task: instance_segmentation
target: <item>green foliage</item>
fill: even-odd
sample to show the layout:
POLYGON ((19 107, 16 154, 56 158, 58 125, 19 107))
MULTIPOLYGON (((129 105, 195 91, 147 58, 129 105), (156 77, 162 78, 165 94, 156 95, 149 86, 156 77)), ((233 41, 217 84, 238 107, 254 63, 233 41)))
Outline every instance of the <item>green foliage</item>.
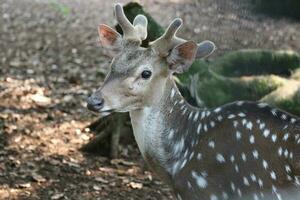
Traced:
POLYGON ((300 103, 299 99, 294 98, 292 99, 284 100, 277 103, 276 106, 278 106, 280 108, 285 110, 286 111, 294 114, 300 116, 300 103))
POLYGON ((66 17, 70 14, 71 10, 69 7, 64 5, 57 0, 51 0, 50 2, 51 4, 49 5, 51 5, 56 9, 65 17, 66 17))
POLYGON ((300 1, 298 0, 253 0, 254 3, 257 10, 265 13, 266 12, 274 16, 287 16, 292 17, 296 19, 300 19, 300 1))
POLYGON ((296 69, 300 69, 300 57, 295 53, 282 52, 267 50, 248 50, 246 51, 238 51, 227 54, 209 63, 202 61, 196 61, 192 66, 190 71, 178 76, 182 88, 186 88, 189 93, 189 98, 197 99, 196 103, 201 106, 214 107, 222 105, 233 101, 242 100, 249 100, 253 101, 266 100, 267 102, 296 114, 298 114, 296 107, 300 107, 300 101, 289 97, 278 100, 270 100, 270 98, 264 98, 275 91, 279 94, 285 96, 282 87, 286 87, 297 80, 295 74, 296 69), (278 90, 283 91, 283 93, 278 91, 278 90), (286 102, 291 101, 290 104, 286 102))
POLYGON ((274 74, 284 76, 289 76, 293 70, 300 67, 300 57, 295 53, 283 52, 279 52, 268 50, 243 50, 229 53, 218 59, 214 63, 214 68, 213 68, 216 72, 226 76, 234 77, 259 75, 274 74))

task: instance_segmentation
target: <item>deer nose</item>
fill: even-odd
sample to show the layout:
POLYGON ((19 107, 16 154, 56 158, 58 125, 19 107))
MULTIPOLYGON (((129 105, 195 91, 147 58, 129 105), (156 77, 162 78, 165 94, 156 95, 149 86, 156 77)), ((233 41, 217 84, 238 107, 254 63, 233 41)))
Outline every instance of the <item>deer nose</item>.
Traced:
POLYGON ((99 112, 103 107, 104 103, 104 99, 101 97, 97 97, 93 95, 92 95, 88 97, 87 100, 87 107, 89 110, 99 112))

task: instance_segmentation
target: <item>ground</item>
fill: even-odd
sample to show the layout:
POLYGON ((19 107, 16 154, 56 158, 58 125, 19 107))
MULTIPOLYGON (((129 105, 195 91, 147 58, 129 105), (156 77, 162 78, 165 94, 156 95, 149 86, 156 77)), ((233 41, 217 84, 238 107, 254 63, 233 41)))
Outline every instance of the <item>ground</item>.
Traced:
MULTIPOLYGON (((144 165, 135 143, 123 144, 120 147, 121 154, 119 159, 112 160, 98 155, 82 153, 79 149, 94 137, 87 126, 98 118, 85 109, 85 100, 89 93, 98 87, 108 69, 110 59, 97 43, 97 25, 102 22, 113 26, 112 2, 96 0, 85 1, 27 0, 0 0, 0 21, 0 141, 0 199, 165 199, 173 199, 169 188, 158 180, 144 165)), ((216 42, 218 49, 216 56, 233 49, 263 47, 267 48, 300 50, 299 34, 300 23, 287 19, 273 19, 252 13, 244 0, 238 1, 230 0, 225 4, 223 0, 199 1, 151 1, 143 2, 150 14, 165 27, 174 16, 183 17, 185 25, 179 34, 194 40, 210 39, 216 42)))

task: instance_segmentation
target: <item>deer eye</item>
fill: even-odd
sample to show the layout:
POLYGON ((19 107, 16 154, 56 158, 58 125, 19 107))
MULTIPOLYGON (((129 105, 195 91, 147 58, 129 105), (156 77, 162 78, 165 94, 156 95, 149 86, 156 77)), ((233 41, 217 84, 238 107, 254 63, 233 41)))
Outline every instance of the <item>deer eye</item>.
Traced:
POLYGON ((141 73, 141 77, 144 79, 149 79, 151 77, 152 73, 152 72, 148 70, 145 70, 141 73))

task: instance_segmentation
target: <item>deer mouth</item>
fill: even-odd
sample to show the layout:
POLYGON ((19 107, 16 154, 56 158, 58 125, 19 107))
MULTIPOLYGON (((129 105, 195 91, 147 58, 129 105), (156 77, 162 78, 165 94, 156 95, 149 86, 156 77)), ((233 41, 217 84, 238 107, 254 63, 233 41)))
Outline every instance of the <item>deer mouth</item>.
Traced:
POLYGON ((88 110, 89 110, 95 113, 111 113, 115 111, 115 109, 108 109, 104 110, 103 107, 103 105, 99 106, 90 104, 88 102, 87 106, 88 110))
POLYGON ((109 115, 115 111, 111 109, 111 110, 100 111, 97 113, 100 113, 101 117, 105 117, 109 115))
POLYGON ((88 108, 91 112, 92 111, 93 114, 98 115, 100 114, 101 117, 104 117, 109 115, 114 112, 116 111, 114 109, 104 110, 92 108, 91 110, 88 106, 88 108))

